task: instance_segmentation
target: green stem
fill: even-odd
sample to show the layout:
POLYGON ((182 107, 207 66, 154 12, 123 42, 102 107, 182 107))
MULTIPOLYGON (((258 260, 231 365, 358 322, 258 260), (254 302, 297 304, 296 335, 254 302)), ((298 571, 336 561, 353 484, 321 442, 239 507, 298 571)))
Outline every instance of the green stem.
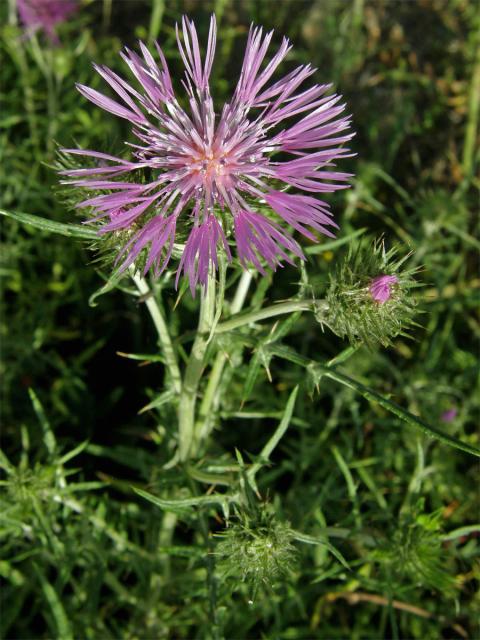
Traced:
POLYGON ((201 299, 199 321, 196 335, 187 364, 179 400, 178 412, 179 434, 179 457, 181 461, 186 461, 190 456, 195 454, 194 434, 195 416, 195 409, 199 385, 205 362, 205 356, 209 341, 209 336, 215 316, 215 274, 210 272, 207 285, 201 299))
POLYGON ((480 109, 480 38, 477 33, 477 49, 474 64, 469 98, 467 126, 466 127, 462 161, 464 177, 469 179, 473 172, 475 157, 477 134, 478 120, 480 109))
POLYGON ((152 0, 152 6, 149 29, 149 37, 148 35, 149 42, 155 41, 158 37, 161 28, 162 20, 165 9, 165 0, 152 0))
POLYGON ((165 358, 165 363, 173 384, 173 387, 177 395, 181 393, 182 387, 180 370, 178 364, 176 355, 164 316, 153 294, 144 278, 136 274, 131 269, 131 276, 140 294, 145 299, 145 303, 150 314, 158 334, 159 344, 165 358))
POLYGON ((31 81, 30 72, 26 58, 23 43, 19 46, 15 47, 11 55, 14 60, 17 64, 20 72, 20 82, 23 88, 25 103, 25 108, 27 115, 30 137, 33 147, 40 150, 40 142, 35 102, 35 96, 31 81))
MULTIPOLYGON (((226 352, 222 350, 217 353, 209 378, 205 392, 199 410, 199 419, 195 428, 199 438, 204 439, 208 434, 208 424, 212 408, 215 403, 218 388, 228 356, 226 352)), ((237 314, 241 309, 245 301, 252 278, 251 272, 244 271, 239 282, 235 295, 230 308, 232 314, 237 314)))
POLYGON ((279 315, 291 313, 298 311, 313 311, 319 302, 312 300, 298 300, 296 301, 290 301, 282 303, 278 303, 266 308, 257 311, 240 314, 218 325, 215 331, 216 334, 224 333, 242 326, 265 319, 279 315))
POLYGON ((107 33, 109 29, 111 21, 112 7, 112 0, 103 0, 102 15, 102 26, 103 30, 107 33))

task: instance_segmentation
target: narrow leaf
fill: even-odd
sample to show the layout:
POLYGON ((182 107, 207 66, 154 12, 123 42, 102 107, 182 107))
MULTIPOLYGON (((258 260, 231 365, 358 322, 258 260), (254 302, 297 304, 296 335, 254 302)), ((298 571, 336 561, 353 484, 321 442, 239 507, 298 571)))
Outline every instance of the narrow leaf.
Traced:
POLYGON ((59 234, 64 236, 90 240, 98 239, 97 231, 82 225, 62 223, 35 215, 11 211, 0 209, 0 214, 13 219, 20 223, 32 226, 46 232, 59 234))
POLYGON ((298 391, 298 384, 293 390, 287 402, 283 416, 277 428, 263 448, 259 456, 261 460, 266 462, 257 462, 252 465, 247 472, 247 475, 250 480, 254 479, 256 474, 259 470, 269 459, 271 454, 278 444, 288 428, 291 420, 298 391))
POLYGON ((471 454, 480 458, 480 449, 460 440, 430 425, 419 417, 412 414, 395 403, 389 400, 377 392, 352 378, 335 370, 326 365, 310 360, 288 348, 276 345, 269 347, 271 353, 302 366, 315 369, 327 377, 348 387, 364 396, 368 400, 376 402, 388 411, 415 428, 420 429, 423 433, 448 445, 471 454))
POLYGON ((111 276, 104 285, 103 285, 92 294, 90 296, 88 300, 89 306, 93 308, 97 306, 96 299, 101 296, 115 289, 118 285, 122 278, 123 274, 119 274, 118 271, 111 275, 111 276))
POLYGON ((164 510, 176 510, 191 507, 214 505, 222 505, 229 501, 233 501, 234 496, 219 494, 214 494, 175 500, 162 499, 152 494, 137 488, 132 487, 135 493, 164 510))
POLYGON ((345 568, 349 570, 350 568, 346 560, 340 552, 324 538, 319 538, 311 536, 295 530, 290 530, 296 540, 303 543, 317 545, 322 545, 326 547, 345 568))
POLYGON ((46 448, 49 454, 54 455, 56 448, 56 440, 42 405, 35 392, 31 387, 28 390, 33 407, 43 430, 43 440, 46 448))
POLYGON ((57 637, 63 640, 73 640, 73 635, 68 618, 59 596, 54 588, 46 579, 39 569, 35 568, 39 580, 45 597, 48 603, 57 628, 57 637))
POLYGON ((171 402, 175 399, 176 395, 173 389, 170 389, 160 394, 156 398, 140 409, 138 413, 141 414, 150 410, 154 408, 157 408, 163 405, 171 402))
POLYGON ((341 238, 329 242, 325 242, 317 245, 309 246, 305 248, 305 252, 309 254, 320 254, 326 252, 343 245, 348 243, 365 233, 366 228, 362 228, 350 234, 341 238))

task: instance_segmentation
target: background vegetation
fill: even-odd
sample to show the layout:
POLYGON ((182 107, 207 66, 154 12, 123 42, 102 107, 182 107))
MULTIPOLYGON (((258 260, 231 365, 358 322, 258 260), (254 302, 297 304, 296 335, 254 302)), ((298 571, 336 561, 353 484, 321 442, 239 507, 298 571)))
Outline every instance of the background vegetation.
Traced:
MULTIPOLYGON (((335 526, 334 554, 324 545, 294 544, 288 575, 256 588, 235 573, 235 545, 213 534, 225 531, 225 513, 214 507, 180 511, 173 541, 168 541, 168 514, 134 494, 132 486, 169 497, 180 497, 187 482, 177 469, 166 470, 176 423, 167 406, 138 412, 162 390, 162 363, 135 361, 118 354, 157 352, 155 335, 144 306, 118 289, 91 300, 106 278, 87 245, 6 219, 3 224, 1 341, 3 478, 1 519, 2 637, 7 638, 378 638, 478 638, 479 517, 478 466, 474 457, 423 436, 353 390, 324 377, 313 381, 298 364, 264 356, 270 326, 258 326, 255 344, 244 350, 215 418, 217 423, 203 469, 237 465, 236 448, 246 462, 259 452, 276 427, 294 386, 300 385, 292 423, 257 482, 271 518, 313 537, 335 526)), ((56 190, 55 145, 117 150, 129 134, 127 125, 83 100, 73 87, 76 81, 100 88, 91 60, 123 72, 120 47, 158 39, 177 78, 182 65, 175 44, 174 23, 186 12, 205 36, 211 10, 218 16, 220 41, 214 71, 214 94, 220 103, 234 88, 250 21, 275 29, 275 43, 288 34, 295 46, 284 68, 306 61, 318 67, 317 81, 332 81, 348 102, 357 134, 350 166, 356 175, 352 189, 331 199, 341 229, 337 242, 311 247, 307 267, 311 283, 322 293, 331 270, 366 230, 414 250, 412 264, 422 266, 418 324, 412 339, 398 338, 388 350, 360 348, 341 370, 466 443, 478 444, 478 243, 474 228, 479 199, 477 136, 480 98, 479 4, 465 0, 403 2, 265 1, 98 0, 82 3, 80 11, 59 30, 61 45, 51 49, 43 38, 25 39, 16 23, 14 2, 0 2, 2 58, 0 132, 2 208, 66 222, 75 220, 56 190)), ((300 316, 290 327, 283 344, 310 358, 327 362, 348 345, 322 330, 310 316, 300 316)), ((275 274, 268 295, 272 301, 290 296, 300 276, 294 268, 275 274)), ((175 336, 194 327, 198 302, 185 296, 176 310, 175 336)), ((170 285, 163 292, 167 310, 172 311, 177 295, 170 285)))

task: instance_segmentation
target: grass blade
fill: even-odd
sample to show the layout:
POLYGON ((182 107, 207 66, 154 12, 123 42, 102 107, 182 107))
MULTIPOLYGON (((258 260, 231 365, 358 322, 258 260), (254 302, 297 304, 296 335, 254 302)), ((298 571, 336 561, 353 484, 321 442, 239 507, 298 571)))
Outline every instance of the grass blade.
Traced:
POLYGON ((56 440, 42 405, 35 392, 31 387, 28 390, 33 407, 43 431, 43 439, 46 449, 50 455, 54 455, 56 448, 56 440))
POLYGON ((37 567, 36 572, 42 588, 45 597, 50 607, 51 611, 57 630, 56 637, 60 638, 63 640, 73 640, 73 635, 67 615, 59 597, 59 596, 53 586, 47 581, 45 577, 37 567))

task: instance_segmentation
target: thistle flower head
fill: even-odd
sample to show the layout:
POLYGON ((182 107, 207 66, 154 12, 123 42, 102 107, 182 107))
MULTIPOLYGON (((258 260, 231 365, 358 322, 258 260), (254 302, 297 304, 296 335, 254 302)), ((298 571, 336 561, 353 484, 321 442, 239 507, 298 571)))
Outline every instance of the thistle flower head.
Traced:
POLYGON ((328 204, 312 195, 330 192, 347 187, 350 175, 336 170, 332 162, 349 154, 343 146, 353 135, 347 131, 351 124, 338 95, 327 95, 331 85, 325 84, 299 89, 300 85, 316 71, 309 65, 301 65, 277 81, 271 82, 273 75, 292 47, 286 38, 268 63, 264 63, 273 34, 252 26, 249 32, 240 77, 232 98, 216 112, 209 85, 216 45, 216 20, 212 15, 204 60, 193 22, 184 17, 176 32, 180 55, 185 67, 184 87, 189 108, 183 108, 176 98, 167 62, 159 46, 155 45, 158 62, 144 44, 140 43, 141 55, 127 49, 120 54, 137 82, 137 89, 105 66, 94 67, 117 96, 116 100, 83 85, 78 86, 80 93, 99 107, 132 123, 136 144, 130 145, 131 159, 123 159, 93 150, 65 150, 95 161, 94 167, 64 171, 72 184, 89 190, 93 195, 78 205, 93 211, 93 221, 104 221, 101 234, 126 231, 128 238, 119 255, 120 268, 125 269, 144 254, 144 272, 152 269, 156 276, 168 266, 177 233, 186 234, 184 253, 177 272, 188 275, 192 292, 197 284, 205 284, 209 272, 216 268, 219 246, 231 260, 228 239, 234 235, 238 258, 242 265, 251 264, 263 273, 265 264, 274 269, 284 261, 291 262, 294 256, 305 259, 300 246, 279 220, 310 239, 316 240, 315 232, 330 236, 335 226, 328 204), (149 180, 140 179, 147 168, 149 180))
POLYGON ((401 583, 406 577, 416 585, 441 591, 451 597, 455 595, 458 585, 456 579, 452 576, 447 563, 448 553, 442 543, 442 512, 423 513, 423 499, 415 506, 413 511, 402 515, 389 534, 388 539, 380 543, 373 553, 373 557, 386 569, 389 583, 392 579, 401 583))
POLYGON ((261 586, 270 586, 279 578, 286 575, 292 568, 295 552, 295 548, 292 544, 293 536, 288 524, 278 521, 265 504, 258 511, 256 517, 252 518, 251 514, 244 513, 238 515, 238 521, 231 525, 223 532, 217 535, 221 540, 215 549, 223 575, 229 577, 239 578, 250 585, 254 592, 261 586))
POLYGON ((58 37, 55 30, 56 26, 66 21, 78 8, 78 4, 76 0, 17 0, 17 6, 20 18, 24 26, 31 31, 43 30, 53 43, 58 43, 58 37))
POLYGON ((350 251, 337 270, 330 275, 330 284, 326 297, 326 310, 322 308, 320 321, 324 320, 333 331, 341 337, 346 337, 353 343, 362 342, 370 346, 380 343, 386 347, 396 335, 404 335, 407 328, 412 325, 415 302, 410 291, 414 287, 419 286, 413 277, 416 270, 403 268, 408 255, 399 259, 395 248, 386 251, 383 242, 367 243, 363 242, 355 249, 350 251))

